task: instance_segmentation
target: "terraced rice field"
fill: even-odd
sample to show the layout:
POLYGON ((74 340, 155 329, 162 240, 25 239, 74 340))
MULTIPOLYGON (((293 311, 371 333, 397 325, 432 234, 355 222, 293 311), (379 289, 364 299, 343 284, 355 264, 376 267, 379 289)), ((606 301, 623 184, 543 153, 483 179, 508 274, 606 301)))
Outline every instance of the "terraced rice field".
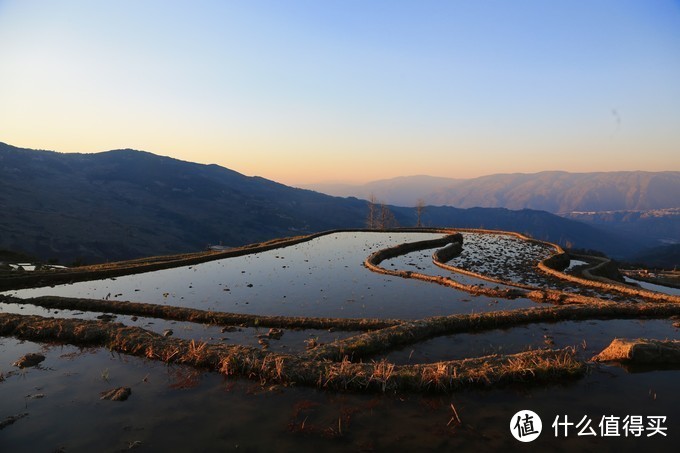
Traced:
POLYGON ((318 448, 331 451, 434 450, 487 446, 501 449, 518 445, 507 427, 516 410, 529 408, 543 416, 544 433, 536 445, 564 448, 666 448, 677 434, 669 424, 669 435, 646 438, 559 438, 549 427, 555 416, 651 414, 680 417, 673 384, 680 376, 673 366, 631 374, 623 367, 588 362, 615 337, 678 338, 679 304, 609 294, 606 290, 561 281, 540 271, 537 263, 560 251, 556 247, 514 235, 465 230, 461 252, 446 263, 455 270, 438 267, 431 256, 443 246, 426 246, 372 261, 370 257, 403 244, 427 241, 455 241, 450 231, 374 231, 335 232, 279 248, 150 272, 58 285, 6 291, 0 300, 0 388, 2 399, 0 446, 9 450, 53 450, 190 449, 199 443, 206 451, 240 449, 255 451, 318 448), (100 393, 119 386, 131 389, 130 397, 122 402, 100 400, 100 393), (11 364, 27 353, 41 353, 45 359, 33 367, 19 368, 11 364))

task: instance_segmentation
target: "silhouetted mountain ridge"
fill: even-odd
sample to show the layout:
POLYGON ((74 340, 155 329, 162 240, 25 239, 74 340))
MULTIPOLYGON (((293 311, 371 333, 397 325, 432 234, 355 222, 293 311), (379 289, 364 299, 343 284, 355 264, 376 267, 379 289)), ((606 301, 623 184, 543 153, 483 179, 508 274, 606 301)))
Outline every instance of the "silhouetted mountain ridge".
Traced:
MULTIPOLYGON (((0 143, 0 204, 3 214, 0 218, 0 248, 28 253, 44 259, 59 258, 63 263, 79 258, 92 262, 201 250, 209 244, 240 245, 280 237, 340 228, 360 228, 364 226, 368 211, 366 201, 353 198, 338 198, 311 191, 289 187, 260 177, 249 177, 223 167, 186 162, 145 152, 125 149, 92 154, 75 154, 23 149, 0 143)), ((463 209, 427 207, 423 219, 424 224, 431 226, 483 227, 525 232, 539 238, 586 248, 596 248, 615 255, 637 250, 649 244, 607 234, 597 229, 541 211, 512 211, 504 209, 463 209)), ((397 220, 401 226, 414 226, 417 218, 413 209, 391 207, 397 220)))

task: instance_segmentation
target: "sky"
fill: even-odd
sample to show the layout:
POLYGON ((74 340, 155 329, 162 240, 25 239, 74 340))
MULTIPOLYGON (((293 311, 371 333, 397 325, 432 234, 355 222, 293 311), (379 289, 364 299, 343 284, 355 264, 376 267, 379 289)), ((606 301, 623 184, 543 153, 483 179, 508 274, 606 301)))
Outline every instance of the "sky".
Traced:
POLYGON ((680 1, 646 0, 524 0, 373 1, 361 0, 187 1, 157 0, 0 0, 0 140, 18 147, 88 153, 128 147, 199 163, 214 163, 250 175, 257 175, 292 185, 326 182, 358 183, 407 175, 428 175, 467 179, 488 174, 558 170, 573 171, 680 170, 680 1))

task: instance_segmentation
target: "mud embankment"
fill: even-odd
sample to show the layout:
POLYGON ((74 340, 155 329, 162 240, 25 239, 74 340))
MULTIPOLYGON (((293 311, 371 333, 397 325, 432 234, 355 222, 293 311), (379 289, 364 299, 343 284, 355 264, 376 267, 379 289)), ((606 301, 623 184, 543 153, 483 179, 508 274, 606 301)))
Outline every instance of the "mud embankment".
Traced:
POLYGON ((182 266, 193 265, 216 260, 256 253, 293 245, 311 240, 319 236, 334 233, 330 231, 311 235, 280 239, 245 246, 225 251, 208 251, 185 254, 158 256, 118 262, 64 269, 7 275, 0 278, 0 291, 71 283, 83 281, 94 280, 142 273, 182 266))
POLYGON ((169 363, 179 363, 259 380, 264 384, 278 383, 312 386, 334 389, 372 391, 448 391, 471 386, 488 386, 514 382, 532 382, 537 383, 581 376, 585 371, 585 365, 574 358, 574 350, 540 350, 508 355, 497 355, 419 365, 394 365, 384 361, 365 363, 352 363, 346 358, 339 362, 316 360, 298 356, 265 352, 256 348, 234 345, 199 343, 155 334, 138 327, 129 327, 119 324, 69 319, 58 319, 8 314, 0 314, 0 336, 12 336, 30 341, 67 343, 82 346, 105 347, 110 350, 169 363))
POLYGON ((428 275, 413 271, 397 270, 390 270, 379 265, 382 261, 419 250, 425 250, 437 247, 451 247, 450 252, 444 252, 451 255, 455 250, 462 248, 462 243, 463 239, 461 233, 453 233, 443 238, 432 240, 407 243, 379 250, 367 257, 364 264, 368 269, 377 273, 396 276, 404 278, 412 278, 428 282, 435 283, 471 293, 477 295, 486 295, 492 297, 498 297, 511 299, 526 296, 526 292, 514 289, 501 289, 487 288, 477 285, 469 285, 458 282, 448 277, 428 275))
POLYGON ((680 365, 680 341, 674 340, 634 339, 615 338, 609 346, 593 358, 593 361, 605 362, 612 361, 635 364, 650 365, 680 365))
POLYGON ((24 299, 0 295, 0 302, 18 304, 30 304, 49 309, 71 310, 109 313, 206 324, 227 326, 236 325, 244 327, 302 328, 309 329, 330 329, 353 331, 362 331, 382 328, 399 324, 399 320, 364 318, 359 319, 349 318, 326 318, 269 316, 207 311, 196 309, 136 302, 46 296, 24 299))
POLYGON ((310 358, 319 359, 339 360, 348 355, 355 360, 364 357, 368 357, 394 349, 417 343, 437 336, 465 333, 477 333, 494 329, 509 328, 536 323, 571 321, 622 319, 667 319, 672 316, 680 316, 680 305, 665 303, 647 303, 631 304, 612 302, 600 302, 596 304, 580 305, 567 305, 471 314, 461 314, 428 318, 414 321, 406 321, 398 325, 357 335, 325 345, 320 346, 306 353, 310 358))
POLYGON ((605 258, 577 255, 573 257, 598 261, 593 267, 586 268, 581 272, 588 278, 582 278, 572 275, 567 274, 553 267, 553 263, 549 259, 541 261, 537 266, 541 271, 556 278, 574 283, 580 285, 618 294, 643 298, 642 299, 663 302, 680 303, 680 296, 658 293, 640 288, 636 288, 599 276, 593 274, 593 269, 601 266, 605 266, 609 265, 610 260, 605 258))
MULTIPOLYGON (((449 287, 477 295, 509 299, 525 297, 540 303, 565 304, 587 304, 598 303, 599 299, 582 295, 565 293, 557 290, 545 289, 498 279, 450 265, 444 263, 459 253, 463 246, 461 233, 454 233, 440 239, 408 243, 380 250, 367 257, 364 264, 368 269, 378 273, 406 278, 412 278, 449 287), (469 276, 501 285, 513 287, 509 289, 492 288, 479 285, 472 285, 461 283, 448 277, 428 275, 413 271, 397 270, 390 270, 379 265, 382 261, 419 250, 426 250, 440 246, 449 249, 442 254, 442 249, 435 251, 433 255, 433 261, 435 265, 452 272, 469 276)), ((482 232, 493 234, 506 234, 544 245, 549 245, 556 249, 557 254, 547 259, 564 253, 560 247, 556 245, 528 238, 518 233, 468 229, 463 231, 482 232)), ((564 258, 556 258, 557 261, 564 258)))

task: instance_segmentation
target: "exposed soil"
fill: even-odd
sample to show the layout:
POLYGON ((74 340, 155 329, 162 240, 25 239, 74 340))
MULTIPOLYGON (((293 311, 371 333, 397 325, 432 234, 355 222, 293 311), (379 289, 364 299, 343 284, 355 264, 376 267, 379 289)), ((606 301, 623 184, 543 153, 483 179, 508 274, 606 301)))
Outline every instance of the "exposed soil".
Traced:
POLYGON ((121 387, 113 389, 100 393, 100 399, 104 400, 117 401, 126 401, 131 394, 131 389, 128 387, 121 387))
POLYGON ((674 340, 632 339, 615 338, 609 346, 593 358, 594 361, 605 362, 612 361, 636 364, 651 364, 674 365, 680 364, 680 341, 674 340))
POLYGON ((28 413, 23 413, 15 415, 6 417, 5 419, 0 421, 0 430, 1 430, 10 425, 11 425, 22 418, 23 418, 29 415, 28 413))
POLYGON ((45 356, 41 354, 37 353, 30 353, 25 355, 15 362, 13 365, 20 368, 24 368, 33 367, 45 360, 45 356))
MULTIPOLYGON (((354 331, 359 331, 382 328, 398 324, 399 320, 371 319, 294 317, 254 315, 208 311, 196 309, 136 302, 47 296, 24 299, 0 295, 0 302, 23 304, 31 304, 50 309, 69 309, 81 311, 101 312, 148 317, 225 326, 228 330, 230 326, 253 327, 327 329, 354 331)), ((109 314, 100 319, 109 321, 113 319, 109 314)))

